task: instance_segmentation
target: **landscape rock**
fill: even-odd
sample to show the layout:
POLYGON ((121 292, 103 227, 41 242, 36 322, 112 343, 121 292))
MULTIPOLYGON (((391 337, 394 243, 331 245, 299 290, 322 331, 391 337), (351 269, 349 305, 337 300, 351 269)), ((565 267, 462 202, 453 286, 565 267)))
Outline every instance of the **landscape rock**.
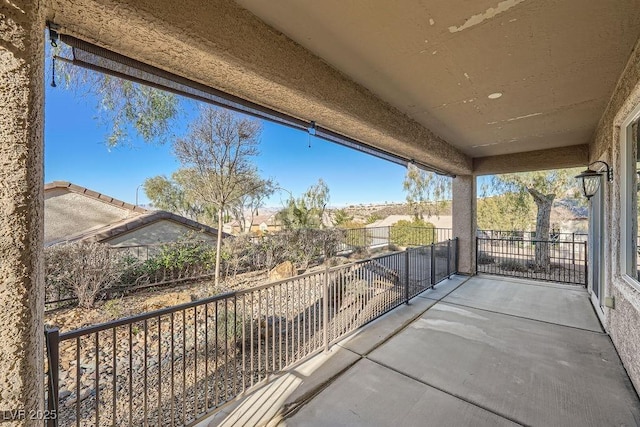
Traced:
POLYGON ((292 261, 285 261, 272 269, 269 273, 269 281, 277 281, 287 279, 292 277, 296 275, 296 270, 291 262, 292 261))

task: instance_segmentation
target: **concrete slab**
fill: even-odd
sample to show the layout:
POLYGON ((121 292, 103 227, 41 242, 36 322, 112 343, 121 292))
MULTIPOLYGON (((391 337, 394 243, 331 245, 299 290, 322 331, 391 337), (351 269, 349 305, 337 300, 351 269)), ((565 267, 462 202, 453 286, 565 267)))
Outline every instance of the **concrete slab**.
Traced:
POLYGON ((232 426, 251 426, 264 425, 289 407, 307 399, 326 383, 351 366, 361 357, 356 354, 338 346, 333 346, 328 353, 322 353, 305 362, 288 372, 279 376, 267 384, 252 391, 245 397, 218 412, 208 419, 197 425, 197 427, 232 426))
POLYGON ((331 426, 389 426, 393 425, 420 426, 516 426, 512 422, 391 370, 385 368, 369 360, 363 359, 328 387, 290 418, 283 421, 280 425, 331 426))
POLYGON ((481 276, 472 278, 445 298, 442 301, 456 304, 528 318, 573 327, 594 331, 602 332, 602 327, 591 305, 588 294, 583 288, 574 288, 566 286, 548 285, 543 283, 504 279, 488 276, 481 276))
POLYGON ((446 279, 436 285, 431 289, 424 292, 418 295, 419 297, 432 299, 435 300, 440 300, 452 291, 470 279, 469 276, 456 275, 451 277, 451 279, 446 279))
MULTIPOLYGON (((458 306, 441 302, 433 306, 419 319, 370 354, 370 359, 446 392, 525 425, 548 426, 571 426, 638 425, 640 421, 640 402, 608 336, 604 334, 458 306)), ((476 288, 469 281, 458 292, 476 288)), ((536 287, 534 291, 543 292, 543 288, 536 287)))
POLYGON ((410 303, 390 312, 368 324, 368 325, 339 343, 338 345, 342 347, 350 350, 360 355, 364 355, 370 352, 381 343, 412 322, 416 318, 438 301, 424 298, 413 298, 410 303))

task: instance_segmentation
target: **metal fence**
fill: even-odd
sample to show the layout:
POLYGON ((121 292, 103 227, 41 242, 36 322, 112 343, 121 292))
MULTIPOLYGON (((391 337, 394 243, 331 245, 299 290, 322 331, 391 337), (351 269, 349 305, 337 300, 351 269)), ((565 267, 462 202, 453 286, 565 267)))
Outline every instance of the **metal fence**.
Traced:
POLYGON ((369 227, 344 229, 344 238, 340 250, 344 251, 362 248, 378 248, 393 245, 406 247, 430 245, 431 244, 445 241, 452 238, 452 229, 446 228, 418 227, 405 227, 386 226, 382 227, 369 227))
POLYGON ((245 290, 220 295, 182 305, 64 333, 55 328, 45 331, 47 347, 47 408, 58 416, 49 422, 49 426, 154 425, 190 425, 258 383, 266 382, 275 374, 328 347, 356 329, 396 307, 457 271, 457 240, 449 240, 425 247, 418 247, 245 290))
MULTIPOLYGON (((195 242, 172 242, 156 244, 108 247, 123 263, 120 267, 120 279, 110 285, 100 297, 107 298, 113 295, 120 295, 151 287, 177 284, 186 280, 202 279, 212 277, 214 273, 213 257, 215 253, 215 246, 209 242, 193 241, 195 242), (161 259, 155 259, 161 255, 165 256, 161 259)), ((46 279, 45 284, 45 304, 47 309, 53 309, 65 306, 77 300, 73 289, 46 279)))
POLYGON ((535 231, 507 230, 485 230, 477 229, 477 237, 481 238, 494 239, 521 240, 547 240, 557 242, 586 242, 588 238, 588 233, 565 233, 554 231, 552 230, 547 236, 541 237, 537 237, 535 231))
MULTIPOLYGON (((100 296, 104 298, 126 294, 152 287, 169 286, 189 280, 207 279, 213 276, 215 267, 213 260, 215 249, 214 243, 203 241, 173 242, 154 244, 111 247, 112 252, 125 260, 119 284, 115 283, 100 296)), ((393 227, 375 227, 342 230, 342 240, 336 249, 340 252, 347 252, 362 248, 380 248, 395 244, 399 246, 419 246, 446 241, 452 237, 451 229, 420 227, 403 227, 401 233, 395 232, 393 227)), ((76 298, 72 289, 47 280, 45 288, 45 303, 48 310, 64 307, 75 302, 76 298)), ((250 263, 253 268, 265 268, 267 252, 254 251, 250 263)), ((254 239, 255 244, 262 243, 271 236, 264 236, 254 239)), ((223 262, 222 275, 227 273, 227 263, 223 262)))
POLYGON ((536 240, 505 238, 486 238, 476 237, 476 260, 477 272, 487 273, 506 276, 520 277, 554 282, 587 285, 587 241, 536 240))

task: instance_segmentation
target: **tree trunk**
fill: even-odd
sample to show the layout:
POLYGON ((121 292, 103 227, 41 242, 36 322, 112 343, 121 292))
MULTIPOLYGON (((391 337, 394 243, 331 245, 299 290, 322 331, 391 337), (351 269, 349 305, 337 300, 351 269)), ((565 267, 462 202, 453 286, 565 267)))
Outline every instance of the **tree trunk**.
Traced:
POLYGON ((221 207, 218 211, 218 227, 217 234, 216 255, 214 281, 216 289, 218 289, 220 272, 221 248, 222 239, 223 217, 223 210, 221 207))
POLYGON ((536 230, 536 234, 535 255, 535 265, 536 269, 542 269, 548 272, 550 268, 550 217, 552 205, 555 198, 555 194, 545 195, 533 188, 526 189, 532 196, 537 206, 536 230))

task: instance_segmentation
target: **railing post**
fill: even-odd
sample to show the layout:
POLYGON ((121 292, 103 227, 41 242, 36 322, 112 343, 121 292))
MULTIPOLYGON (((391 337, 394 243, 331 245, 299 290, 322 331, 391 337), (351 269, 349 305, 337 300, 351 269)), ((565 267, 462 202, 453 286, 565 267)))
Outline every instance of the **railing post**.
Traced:
POLYGON ((451 239, 448 239, 447 242, 447 275, 449 280, 451 277, 451 268, 450 264, 451 252, 451 239))
POLYGON ((587 253, 588 243, 586 240, 584 243, 583 241, 584 249, 584 270, 585 274, 584 285, 586 287, 588 287, 588 255, 587 253))
POLYGON ((405 294, 405 304, 409 305, 409 287, 410 273, 409 275, 410 269, 410 248, 405 249, 405 282, 404 286, 405 294))
POLYGON ((455 243, 454 258, 454 268, 456 275, 458 272, 459 252, 459 238, 457 237, 454 238, 455 243))
POLYGON ((59 384, 59 330, 56 326, 50 329, 45 329, 45 342, 47 351, 48 365, 48 379, 47 408, 49 417, 47 421, 47 427, 58 427, 58 422, 57 418, 58 414, 59 384))
POLYGON ((475 270, 475 274, 477 275, 479 271, 479 267, 478 260, 480 249, 479 245, 479 241, 480 241, 478 236, 476 236, 476 242, 475 261, 475 265, 476 269, 475 270))
POLYGON ((325 354, 329 350, 328 327, 328 310, 329 288, 329 268, 328 263, 325 267, 325 273, 323 293, 323 338, 324 348, 325 354))
POLYGON ((436 267, 435 254, 435 245, 433 242, 431 245, 431 273, 430 284, 432 288, 435 284, 435 271, 436 267))

